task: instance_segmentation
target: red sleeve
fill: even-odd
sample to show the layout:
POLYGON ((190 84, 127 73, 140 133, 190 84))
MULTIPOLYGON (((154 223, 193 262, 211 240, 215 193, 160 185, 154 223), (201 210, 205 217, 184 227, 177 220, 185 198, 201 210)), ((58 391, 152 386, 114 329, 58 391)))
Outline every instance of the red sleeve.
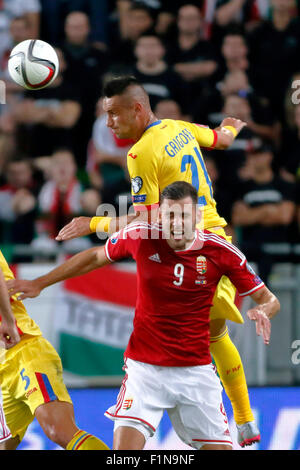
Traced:
POLYGON ((246 258, 242 252, 238 248, 233 245, 229 243, 225 242, 223 245, 224 249, 221 256, 221 262, 223 266, 225 272, 224 273, 231 281, 235 286, 240 296, 250 295, 261 288, 264 287, 264 283, 248 263, 246 258))
POLYGON ((125 258, 132 257, 131 247, 131 239, 126 236, 126 231, 124 234, 124 228, 122 230, 113 234, 107 241, 105 245, 105 253, 108 260, 112 262, 125 258))
POLYGON ((133 222, 118 232, 114 233, 107 241, 105 245, 105 252, 107 259, 111 262, 130 257, 136 260, 136 255, 139 249, 140 241, 146 238, 147 239, 149 235, 149 225, 144 222, 133 222))

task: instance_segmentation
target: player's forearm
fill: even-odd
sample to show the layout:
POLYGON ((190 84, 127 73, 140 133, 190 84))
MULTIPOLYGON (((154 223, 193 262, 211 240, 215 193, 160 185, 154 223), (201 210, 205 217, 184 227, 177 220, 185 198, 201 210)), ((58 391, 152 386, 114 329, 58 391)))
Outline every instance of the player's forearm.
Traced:
POLYGON ((256 302, 260 309, 266 314, 268 318, 272 318, 273 316, 277 314, 280 309, 280 305, 279 301, 275 295, 266 287, 262 287, 264 288, 258 290, 258 291, 251 295, 252 299, 256 302))
POLYGON ((40 290, 67 279, 83 275, 108 263, 106 256, 105 258, 104 248, 97 248, 99 247, 89 249, 75 255, 64 263, 51 271, 45 275, 35 279, 36 284, 40 290))
POLYGON ((108 218, 110 217, 92 217, 90 224, 90 228, 91 232, 106 232, 112 234, 120 230, 126 226, 134 221, 137 222, 145 222, 150 223, 156 221, 157 217, 157 210, 155 209, 151 211, 143 211, 118 217, 108 218))
POLYGON ((246 125, 246 122, 236 118, 226 117, 217 128, 214 129, 217 134, 217 140, 215 145, 215 149, 223 150, 229 148, 237 136, 246 125))

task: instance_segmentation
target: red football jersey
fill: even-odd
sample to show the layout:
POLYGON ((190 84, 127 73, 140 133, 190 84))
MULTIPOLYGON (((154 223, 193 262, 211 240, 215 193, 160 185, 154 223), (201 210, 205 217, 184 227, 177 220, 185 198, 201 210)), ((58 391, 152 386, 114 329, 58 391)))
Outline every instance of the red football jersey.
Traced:
POLYGON ((157 225, 149 225, 145 223, 136 223, 128 226, 112 236, 105 245, 106 256, 111 262, 130 257, 135 258, 137 265, 137 299, 132 333, 124 356, 138 361, 161 366, 194 366, 207 364, 211 362, 209 347, 209 313, 216 287, 222 275, 228 276, 241 295, 249 295, 265 285, 249 266, 244 255, 234 246, 221 237, 207 231, 201 232, 196 229, 194 241, 188 249, 181 251, 174 251, 162 236, 161 228, 157 225))

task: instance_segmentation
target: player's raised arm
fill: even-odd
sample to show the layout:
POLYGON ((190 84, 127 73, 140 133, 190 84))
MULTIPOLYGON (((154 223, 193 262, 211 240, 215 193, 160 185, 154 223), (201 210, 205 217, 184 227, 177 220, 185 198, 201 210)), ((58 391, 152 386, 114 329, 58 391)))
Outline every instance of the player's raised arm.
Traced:
POLYGON ((9 298, 6 287, 5 280, 2 270, 0 268, 0 313, 1 317, 0 332, 0 340, 4 342, 6 347, 9 348, 13 346, 19 342, 20 338, 17 327, 15 322, 15 318, 11 309, 9 298))
POLYGON ((219 126, 214 129, 199 124, 189 123, 185 123, 186 127, 188 127, 192 132, 201 148, 216 149, 222 150, 226 149, 231 146, 234 140, 241 131, 247 124, 244 122, 238 119, 230 117, 226 117, 219 126))
POLYGON ((227 117, 221 122, 220 126, 214 129, 217 135, 217 140, 214 148, 217 149, 223 150, 230 147, 236 137, 240 132, 247 124, 240 120, 235 118, 227 117))
POLYGON ((110 263, 105 254, 105 247, 97 247, 89 249, 77 254, 62 264, 45 275, 44 275, 33 280, 13 280, 7 281, 7 287, 11 295, 19 293, 18 300, 22 300, 28 298, 32 298, 38 296, 43 289, 58 282, 74 277, 82 275, 110 263))
POLYGON ((125 216, 110 218, 112 217, 97 217, 99 216, 91 217, 82 216, 73 218, 71 222, 63 227, 58 234, 56 238, 57 241, 64 241, 72 239, 79 237, 86 236, 96 232, 105 232, 111 234, 123 228, 137 218, 139 214, 134 214, 130 215, 123 215, 125 216))
POLYGON ((256 322, 256 334, 262 336, 265 344, 269 344, 271 332, 271 324, 270 319, 279 312, 280 306, 278 298, 265 286, 255 292, 251 295, 252 299, 258 304, 252 309, 248 310, 247 315, 249 319, 256 322))

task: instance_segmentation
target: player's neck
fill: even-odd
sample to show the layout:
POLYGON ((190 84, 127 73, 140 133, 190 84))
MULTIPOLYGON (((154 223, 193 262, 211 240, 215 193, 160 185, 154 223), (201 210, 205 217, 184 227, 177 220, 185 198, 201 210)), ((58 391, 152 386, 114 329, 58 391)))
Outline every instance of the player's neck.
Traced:
MULTIPOLYGON (((156 117, 152 111, 151 111, 145 120, 145 124, 141 133, 139 137, 140 138, 147 129, 152 124, 157 121, 158 121, 157 117, 156 117)), ((137 140, 139 140, 138 138, 137 140)))

